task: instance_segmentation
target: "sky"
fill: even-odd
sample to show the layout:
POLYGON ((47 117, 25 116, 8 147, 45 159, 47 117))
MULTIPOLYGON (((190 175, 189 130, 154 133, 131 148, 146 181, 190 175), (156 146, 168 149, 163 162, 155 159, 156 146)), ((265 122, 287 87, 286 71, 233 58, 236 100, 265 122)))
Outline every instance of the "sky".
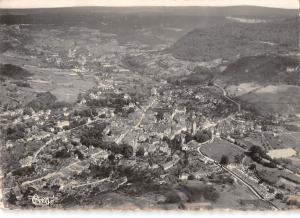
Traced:
POLYGON ((271 7, 282 8, 299 8, 299 0, 0 0, 0 8, 37 8, 60 7, 87 6, 99 6, 118 7, 141 6, 219 6, 242 5, 251 5, 271 7))

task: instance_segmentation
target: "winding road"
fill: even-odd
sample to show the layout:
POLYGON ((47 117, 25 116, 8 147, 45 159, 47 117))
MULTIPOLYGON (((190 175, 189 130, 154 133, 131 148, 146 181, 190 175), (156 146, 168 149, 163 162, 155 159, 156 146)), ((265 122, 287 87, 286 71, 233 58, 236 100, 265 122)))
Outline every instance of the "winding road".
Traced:
POLYGON ((218 162, 202 153, 201 150, 202 145, 210 142, 211 140, 210 141, 202 143, 200 145, 197 149, 198 153, 203 157, 204 163, 206 159, 207 160, 208 160, 213 163, 214 163, 214 165, 221 168, 227 172, 233 177, 239 181, 249 189, 258 199, 269 203, 273 208, 273 209, 278 210, 278 208, 271 202, 267 200, 251 185, 246 181, 244 180, 238 175, 230 170, 226 167, 218 163, 218 162))
POLYGON ((224 97, 233 103, 237 106, 239 113, 241 110, 241 104, 234 100, 229 97, 227 91, 219 85, 216 83, 214 83, 214 86, 221 90, 223 94, 224 97))
MULTIPOLYGON (((212 135, 212 138, 209 140, 203 143, 200 143, 198 148, 197 149, 197 150, 199 154, 203 159, 203 162, 207 163, 205 162, 209 161, 212 162, 216 166, 223 169, 223 170, 227 172, 233 177, 237 180, 239 181, 245 186, 260 200, 267 202, 272 206, 274 210, 278 210, 278 208, 274 204, 263 197, 253 186, 243 179, 238 175, 229 169, 227 167, 220 164, 218 162, 201 152, 201 147, 205 144, 210 143, 214 141, 215 137, 216 136, 212 135)), ((227 91, 219 85, 215 83, 214 86, 221 90, 223 94, 224 97, 233 103, 237 106, 239 113, 241 110, 241 104, 237 102, 229 97, 228 96, 227 91)), ((232 118, 232 116, 230 116, 224 119, 232 118)), ((238 145, 232 144, 236 146, 238 145)), ((216 122, 219 123, 220 121, 216 122)), ((241 149, 239 146, 238 147, 241 149)))

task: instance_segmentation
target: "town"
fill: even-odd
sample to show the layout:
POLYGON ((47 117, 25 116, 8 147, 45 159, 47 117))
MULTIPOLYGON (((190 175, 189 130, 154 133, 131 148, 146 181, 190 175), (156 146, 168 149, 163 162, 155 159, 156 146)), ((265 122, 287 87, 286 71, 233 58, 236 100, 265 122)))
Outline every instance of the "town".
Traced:
MULTIPOLYGON (((85 27, 59 27, 39 28, 29 24, 0 25, 1 36, 7 47, 0 55, 1 62, 0 71, 0 108, 2 187, 4 203, 12 207, 33 207, 30 196, 55 196, 55 203, 44 206, 61 208, 87 205, 93 207, 122 207, 122 202, 128 202, 134 208, 171 209, 188 209, 195 210, 219 208, 278 210, 300 208, 300 174, 299 147, 300 139, 299 114, 261 113, 234 94, 219 77, 231 62, 223 58, 204 61, 192 61, 175 58, 168 50, 172 43, 165 39, 164 43, 151 46, 138 41, 119 42, 119 35, 85 27)), ((298 70, 295 66, 288 68, 290 73, 298 70)), ((225 22, 237 22, 234 17, 225 22)), ((252 18, 253 24, 261 20, 252 18)))

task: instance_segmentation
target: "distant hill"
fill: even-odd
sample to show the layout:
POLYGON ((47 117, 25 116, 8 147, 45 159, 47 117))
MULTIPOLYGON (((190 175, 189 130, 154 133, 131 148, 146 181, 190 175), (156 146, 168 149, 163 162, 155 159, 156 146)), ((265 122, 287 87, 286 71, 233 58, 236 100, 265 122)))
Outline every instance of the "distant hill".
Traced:
POLYGON ((181 28, 195 26, 203 20, 206 22, 209 17, 223 18, 227 16, 261 17, 268 19, 277 19, 298 16, 298 10, 279 9, 273 8, 246 6, 236 6, 234 7, 128 7, 124 8, 98 7, 85 7, 63 8, 37 9, 0 9, 0 23, 9 25, 16 24, 41 24, 64 25, 85 26, 97 28, 101 27, 108 30, 116 28, 126 29, 139 28, 145 28, 153 26, 157 26, 168 23, 181 28))
POLYGON ((131 7, 121 8, 99 7, 85 7, 63 8, 39 9, 0 9, 0 24, 12 25, 17 24, 31 24, 25 28, 39 30, 46 25, 57 28, 63 28, 71 26, 78 27, 85 27, 94 29, 98 29, 105 33, 118 34, 118 43, 123 44, 129 41, 139 41, 143 43, 153 45, 162 44, 166 42, 173 43, 195 28, 213 28, 224 25, 231 22, 223 18, 227 16, 234 17, 253 17, 270 20, 288 18, 294 17, 298 15, 297 10, 278 9, 272 8, 245 6, 237 6, 235 7, 131 7))
POLYGON ((13 15, 25 15, 31 14, 35 15, 54 14, 58 13, 66 15, 74 13, 75 14, 84 14, 89 15, 92 13, 105 13, 128 14, 139 14, 143 15, 148 14, 180 15, 184 15, 195 16, 193 15, 202 16, 265 16, 273 17, 284 16, 295 16, 298 14, 298 10, 294 9, 287 9, 273 8, 254 6, 239 6, 217 7, 194 6, 190 7, 164 7, 156 6, 154 7, 83 7, 61 8, 53 8, 45 9, 47 8, 35 9, 0 9, 0 15, 10 14, 13 15))
POLYGON ((271 22, 263 23, 242 23, 230 21, 216 28, 201 28, 193 30, 178 40, 170 49, 174 57, 181 59, 195 61, 205 61, 220 58, 230 60, 234 60, 238 56, 249 56, 266 53, 286 53, 298 50, 299 36, 298 25, 299 27, 298 17, 297 17, 280 20, 275 20, 271 22))
POLYGON ((293 58, 288 56, 270 55, 259 55, 257 56, 243 57, 232 63, 228 65, 225 71, 221 75, 222 80, 227 82, 231 84, 248 83, 253 82, 263 84, 282 84, 297 85, 300 83, 299 79, 300 72, 298 68, 299 62, 298 58, 293 58))

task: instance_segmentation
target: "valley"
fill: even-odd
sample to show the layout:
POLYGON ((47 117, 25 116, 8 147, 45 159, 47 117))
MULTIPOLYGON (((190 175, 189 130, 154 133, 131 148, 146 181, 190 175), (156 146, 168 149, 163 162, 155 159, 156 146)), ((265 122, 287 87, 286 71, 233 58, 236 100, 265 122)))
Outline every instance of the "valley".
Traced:
POLYGON ((299 63, 297 10, 259 8, 229 7, 225 8, 174 8, 134 8, 122 9, 99 8, 8 10, 0 10, 0 124, 2 199, 5 206, 11 208, 35 208, 40 206, 32 203, 33 196, 54 196, 53 203, 42 208, 80 208, 187 210, 220 209, 251 210, 283 210, 299 208, 300 182, 300 115, 299 63))

